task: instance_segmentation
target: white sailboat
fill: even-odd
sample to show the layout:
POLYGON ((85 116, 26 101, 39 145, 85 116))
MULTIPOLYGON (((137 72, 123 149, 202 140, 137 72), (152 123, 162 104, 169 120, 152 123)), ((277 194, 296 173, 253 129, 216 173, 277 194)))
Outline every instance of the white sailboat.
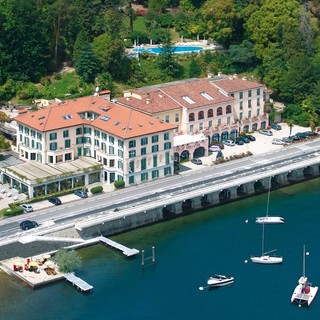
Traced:
POLYGON ((262 252, 261 256, 251 256, 250 258, 253 263, 262 264, 280 264, 283 262, 283 258, 282 256, 270 255, 271 254, 278 250, 276 249, 272 250, 267 252, 265 252, 264 244, 265 238, 264 240, 265 226, 263 223, 262 230, 262 252))
POLYGON ((301 308, 301 305, 305 305, 310 306, 316 295, 318 290, 318 286, 313 286, 309 282, 305 272, 305 259, 306 255, 305 248, 305 244, 303 247, 303 275, 299 278, 298 283, 292 295, 291 300, 292 303, 297 303, 301 308))
POLYGON ((277 216, 269 216, 269 205, 270 201, 271 185, 271 176, 269 182, 268 194, 267 205, 267 209, 266 216, 262 217, 257 217, 256 219, 256 223, 263 224, 274 224, 285 223, 285 219, 283 217, 277 216))

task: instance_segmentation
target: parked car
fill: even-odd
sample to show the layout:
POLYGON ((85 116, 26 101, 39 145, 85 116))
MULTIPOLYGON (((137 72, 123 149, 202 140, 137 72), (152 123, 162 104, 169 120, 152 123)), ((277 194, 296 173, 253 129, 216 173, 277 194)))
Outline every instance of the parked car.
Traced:
POLYGON ((57 197, 56 196, 52 196, 48 198, 48 201, 53 204, 55 205, 59 205, 61 204, 61 200, 57 197))
POLYGON ((28 204, 21 204, 20 207, 26 212, 32 212, 33 210, 33 209, 32 205, 28 204))
POLYGON ((235 142, 232 140, 224 140, 222 141, 223 143, 224 144, 228 146, 235 146, 235 142))
POLYGON ((299 132, 295 134, 295 136, 300 138, 301 140, 309 138, 308 137, 308 135, 304 133, 300 132, 299 132))
POLYGON ((243 139, 239 138, 238 137, 235 141, 236 144, 239 145, 244 145, 244 143, 243 139))
POLYGON ((73 192, 75 193, 74 194, 80 197, 81 198, 87 198, 88 196, 87 192, 83 190, 77 190, 73 192))
POLYGON ((286 143, 292 143, 293 141, 292 137, 283 137, 281 140, 286 143))
POLYGON ((213 152, 217 152, 221 151, 221 150, 220 146, 216 145, 212 145, 209 147, 209 151, 213 152))
POLYGON ((278 138, 274 138, 272 141, 272 144, 279 145, 285 145, 283 144, 287 143, 282 140, 278 138))
POLYGON ((246 137, 251 141, 256 141, 256 140, 255 136, 247 134, 247 135, 244 136, 246 137))
POLYGON ((190 161, 193 163, 197 165, 202 165, 202 160, 198 158, 194 158, 190 161))
POLYGON ((216 142, 212 142, 212 144, 210 144, 210 147, 214 145, 215 145, 219 146, 222 151, 224 148, 224 147, 223 143, 216 142))
POLYGON ((25 220, 20 223, 20 228, 23 230, 28 230, 39 226, 39 224, 35 221, 27 220, 25 220))
POLYGON ((258 132, 264 135, 271 136, 273 135, 272 131, 265 129, 263 129, 258 132))
POLYGON ((275 123, 271 125, 271 128, 275 130, 281 130, 282 129, 281 125, 280 125, 276 123, 275 123))
POLYGON ((241 136, 236 139, 240 139, 245 143, 250 143, 251 140, 247 137, 245 136, 241 136))
POLYGON ((308 137, 312 136, 316 136, 319 134, 317 132, 307 131, 302 133, 308 136, 308 137))

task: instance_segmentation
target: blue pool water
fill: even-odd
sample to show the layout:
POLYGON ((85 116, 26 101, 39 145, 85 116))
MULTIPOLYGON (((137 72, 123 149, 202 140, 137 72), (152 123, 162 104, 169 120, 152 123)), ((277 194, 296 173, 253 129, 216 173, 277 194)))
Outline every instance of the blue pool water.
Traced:
MULTIPOLYGON (((172 47, 172 52, 175 53, 179 54, 187 53, 198 52, 203 50, 203 47, 195 46, 175 46, 177 47, 172 47)), ((155 48, 143 48, 133 49, 134 52, 140 52, 138 53, 146 52, 155 54, 159 54, 162 53, 162 48, 158 47, 153 47, 155 48)))
POLYGON ((320 179, 318 179, 272 192, 270 198, 270 214, 283 216, 287 221, 284 225, 266 225, 266 247, 271 250, 277 248, 279 254, 284 256, 283 265, 254 265, 248 260, 251 254, 261 254, 261 226, 254 223, 256 216, 266 213, 267 194, 206 210, 174 220, 125 233, 111 238, 125 245, 145 251, 145 256, 150 257, 152 245, 156 247, 156 262, 153 266, 151 261, 142 269, 140 256, 134 259, 126 259, 119 253, 101 244, 79 250, 83 264, 77 275, 95 287, 90 294, 81 294, 73 287, 64 281, 34 290, 5 274, 0 272, 0 320, 19 320, 23 319, 42 320, 141 320, 186 320, 213 319, 234 320, 239 319, 278 320, 319 319, 320 309, 320 291, 310 308, 300 308, 290 303, 291 295, 302 272, 302 252, 304 243, 309 253, 306 264, 306 274, 314 285, 320 285, 320 245, 319 234, 320 216, 319 212, 320 179), (215 290, 199 290, 199 286, 205 286, 207 277, 215 273, 234 275, 235 285, 215 290))

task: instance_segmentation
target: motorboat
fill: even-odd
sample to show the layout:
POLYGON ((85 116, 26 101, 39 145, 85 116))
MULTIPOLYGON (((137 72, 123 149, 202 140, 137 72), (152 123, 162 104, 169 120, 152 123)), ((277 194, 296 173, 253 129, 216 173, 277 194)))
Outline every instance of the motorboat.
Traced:
POLYGON ((213 275, 215 276, 211 276, 207 281, 207 284, 209 288, 213 288, 220 287, 232 284, 234 283, 234 277, 230 276, 220 275, 213 275))
POLYGON ((298 283, 298 284, 295 288, 291 298, 291 302, 299 305, 300 308, 302 305, 309 306, 310 306, 314 299, 316 295, 318 290, 318 286, 312 286, 305 274, 305 258, 306 254, 305 249, 305 245, 303 248, 303 275, 299 278, 298 283))
POLYGON ((265 224, 276 224, 285 223, 285 219, 283 217, 273 216, 267 216, 263 217, 257 217, 256 219, 256 223, 260 224, 264 223, 265 224))
POLYGON ((285 219, 283 217, 277 216, 269 216, 269 205, 270 201, 271 183, 271 176, 269 182, 268 194, 267 203, 267 207, 266 216, 262 217, 257 217, 256 219, 256 223, 261 224, 281 224, 285 223, 285 219))

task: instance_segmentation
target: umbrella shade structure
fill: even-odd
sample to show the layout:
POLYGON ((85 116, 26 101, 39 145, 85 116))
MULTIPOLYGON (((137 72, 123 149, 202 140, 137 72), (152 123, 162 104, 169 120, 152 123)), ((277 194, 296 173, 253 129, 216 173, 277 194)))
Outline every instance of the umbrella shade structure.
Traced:
POLYGON ((44 264, 49 267, 54 266, 54 263, 51 261, 46 261, 44 264))
POLYGON ((23 264, 23 262, 19 261, 15 261, 14 264, 16 266, 22 266, 23 264))
POLYGON ((33 266, 34 267, 38 266, 38 263, 35 261, 31 261, 29 264, 29 266, 33 266))
POLYGON ((41 257, 44 259, 48 259, 52 256, 49 254, 45 254, 41 257))

